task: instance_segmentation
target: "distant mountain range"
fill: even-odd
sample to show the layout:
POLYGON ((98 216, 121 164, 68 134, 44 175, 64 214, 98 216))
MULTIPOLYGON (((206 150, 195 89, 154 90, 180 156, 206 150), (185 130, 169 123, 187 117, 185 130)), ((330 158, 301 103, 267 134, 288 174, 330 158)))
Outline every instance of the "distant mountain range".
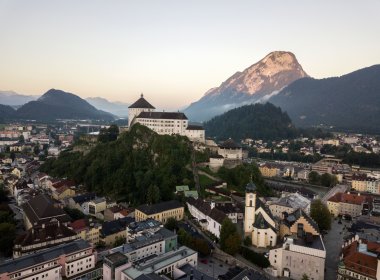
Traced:
POLYGON ((85 99, 86 101, 98 109, 108 112, 109 112, 116 116, 123 117, 127 117, 128 115, 128 106, 131 105, 126 103, 120 102, 111 102, 104 98, 98 97, 90 97, 85 99))
POLYGON ((51 89, 44 94, 39 98, 37 100, 28 102, 16 110, 9 106, 3 105, 0 106, 0 118, 4 120, 10 119, 13 120, 26 120, 49 121, 53 121, 57 119, 85 119, 108 120, 113 120, 114 116, 112 114, 97 109, 86 101, 74 94, 55 89, 51 89))
POLYGON ((276 51, 267 55, 263 59, 249 67, 242 72, 238 72, 229 78, 218 87, 210 90, 198 101, 191 104, 185 111, 190 120, 195 121, 204 121, 208 120, 214 116, 221 114, 231 109, 244 105, 267 100, 273 95, 277 93, 286 86, 298 79, 308 76, 301 66, 298 62, 294 54, 290 52, 276 51))
POLYGON ((380 133, 380 65, 375 65, 339 77, 320 79, 305 78, 295 81, 276 95, 269 99, 270 102, 280 107, 287 112, 296 126, 319 126, 317 125, 332 126, 338 129, 372 133, 380 133))
POLYGON ((31 95, 25 95, 19 94, 13 91, 0 91, 0 104, 13 106, 17 107, 22 105, 30 101, 31 101, 35 100, 39 98, 39 96, 31 95))

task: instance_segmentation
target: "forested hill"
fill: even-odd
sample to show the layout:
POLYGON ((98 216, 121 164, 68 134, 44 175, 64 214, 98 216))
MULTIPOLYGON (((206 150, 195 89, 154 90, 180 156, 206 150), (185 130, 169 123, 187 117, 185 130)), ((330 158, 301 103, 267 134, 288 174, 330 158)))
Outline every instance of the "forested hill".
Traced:
POLYGON ((299 131, 294 127, 289 116, 278 107, 275 106, 270 103, 261 104, 257 103, 240 107, 229 111, 219 116, 217 116, 204 124, 207 137, 215 137, 220 140, 225 139, 232 138, 236 141, 247 138, 269 140, 286 139, 293 138, 299 135, 299 131))
POLYGON ((173 195, 173 188, 177 185, 192 184, 192 173, 186 169, 191 157, 191 146, 187 138, 179 136, 158 135, 146 127, 136 124, 131 130, 120 135, 117 140, 106 143, 99 143, 88 153, 84 155, 78 152, 64 152, 56 159, 48 159, 40 170, 53 176, 73 178, 77 183, 83 183, 89 191, 95 191, 99 194, 103 194, 118 199, 122 199, 135 204, 150 202, 153 203, 159 200, 171 200, 173 195))

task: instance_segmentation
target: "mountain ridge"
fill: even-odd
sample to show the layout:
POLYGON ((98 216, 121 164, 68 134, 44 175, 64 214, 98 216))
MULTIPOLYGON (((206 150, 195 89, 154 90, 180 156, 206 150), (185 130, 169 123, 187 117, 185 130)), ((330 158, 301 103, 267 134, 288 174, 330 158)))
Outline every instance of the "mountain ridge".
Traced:
POLYGON ((284 51, 274 51, 265 56, 264 58, 241 71, 236 72, 217 87, 211 89, 206 92, 201 99, 191 104, 185 111, 189 118, 194 121, 204 121, 214 116, 218 115, 236 107, 256 102, 267 95, 280 90, 292 82, 300 78, 309 76, 304 70, 293 53, 284 51))

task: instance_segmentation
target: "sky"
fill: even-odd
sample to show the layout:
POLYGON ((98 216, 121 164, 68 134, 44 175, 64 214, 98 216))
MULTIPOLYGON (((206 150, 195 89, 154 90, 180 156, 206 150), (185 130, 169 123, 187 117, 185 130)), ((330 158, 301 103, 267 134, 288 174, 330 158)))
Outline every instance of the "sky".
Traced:
POLYGON ((156 107, 172 109, 180 108, 197 100, 210 88, 217 86, 237 71, 241 71, 258 61, 273 50, 292 51, 306 72, 313 77, 318 78, 343 75, 358 69, 380 63, 380 1, 376 0, 303 0, 228 1, 218 0, 158 0, 115 1, 111 0, 45 0, 0 0, 0 90, 11 90, 24 94, 40 95, 52 88, 61 89, 85 97, 100 96, 112 101, 134 102, 141 93, 156 107))

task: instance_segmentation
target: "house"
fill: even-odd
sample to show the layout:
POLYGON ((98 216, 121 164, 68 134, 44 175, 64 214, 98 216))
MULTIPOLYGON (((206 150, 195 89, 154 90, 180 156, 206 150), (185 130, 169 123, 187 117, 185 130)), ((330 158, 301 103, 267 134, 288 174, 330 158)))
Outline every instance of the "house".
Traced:
POLYGON ((246 186, 245 203, 244 228, 245 235, 251 237, 252 245, 258 247, 269 247, 276 246, 277 242, 277 233, 276 224, 273 216, 271 212, 265 205, 257 196, 256 192, 256 188, 255 183, 251 182, 246 186))
POLYGON ((371 201, 370 197, 368 197, 359 193, 355 194, 349 192, 347 193, 340 193, 335 193, 335 195, 328 199, 327 204, 328 210, 329 208, 330 213, 336 217, 340 215, 348 215, 352 217, 356 217, 362 215, 362 211, 366 209, 369 210, 370 208, 371 201))
POLYGON ((101 229, 100 230, 100 241, 104 243, 106 247, 107 246, 113 246, 113 245, 118 238, 123 238, 125 241, 127 232, 126 230, 128 225, 136 220, 130 217, 126 217, 124 218, 119 219, 112 221, 104 222, 101 229))
POLYGON ((56 222, 50 222, 46 224, 42 224, 31 228, 21 235, 17 236, 14 242, 13 254, 13 258, 18 258, 25 255, 32 254, 48 248, 53 247, 65 243, 70 242, 78 238, 75 232, 64 225, 58 221, 56 222))
POLYGON ((92 221, 92 219, 80 219, 70 223, 68 227, 74 231, 77 235, 79 239, 80 238, 88 242, 93 245, 97 245, 99 243, 100 239, 100 231, 103 227, 101 225, 97 223, 92 221))
POLYGON ((117 251, 104 257, 103 264, 103 280, 121 280, 121 271, 131 266, 132 264, 128 261, 128 257, 126 256, 122 253, 117 251))
POLYGON ((259 166, 259 169, 262 175, 262 176, 267 177, 276 177, 280 175, 280 168, 273 164, 267 163, 264 164, 259 166))
POLYGON ((100 271, 95 267, 96 261, 96 253, 90 244, 83 240, 77 240, 72 242, 59 245, 49 249, 29 255, 7 261, 3 261, 0 265, 0 280, 17 279, 33 279, 37 280, 48 279, 96 279, 96 277, 101 277, 100 271))
POLYGON ((63 186, 57 189, 52 192, 52 197, 57 200, 63 200, 63 199, 75 196, 75 190, 67 186, 63 186))
POLYGON ((164 224, 169 220, 167 219, 173 218, 178 221, 183 219, 184 213, 184 206, 179 201, 173 200, 150 205, 146 204, 145 205, 141 205, 135 209, 135 217, 136 221, 142 221, 151 218, 156 220, 164 224))
POLYGON ((208 203, 200 199, 189 198, 186 202, 190 213, 199 222, 203 229, 208 231, 214 235, 218 238, 220 237, 220 233, 222 224, 225 219, 228 218, 227 215, 220 210, 215 207, 215 203, 208 203))
POLYGON ((47 224, 52 221, 58 221, 64 225, 68 225, 70 218, 64 210, 54 205, 52 201, 49 197, 44 194, 40 194, 26 202, 22 207, 24 214, 24 225, 27 230, 33 227, 38 226, 43 224, 47 224))
POLYGON ((126 231, 126 242, 129 243, 133 242, 137 239, 138 239, 142 236, 148 235, 152 235, 162 228, 163 227, 162 223, 159 222, 153 219, 148 219, 143 221, 137 222, 137 221, 129 223, 127 226, 126 231))
POLYGON ((244 152, 242 147, 238 145, 230 138, 222 143, 222 144, 218 146, 218 155, 222 156, 225 159, 241 160, 244 158, 246 158, 246 153, 244 152))
POLYGON ((291 279, 302 280, 305 273, 309 279, 324 280, 324 275, 326 254, 326 250, 317 224, 301 209, 298 209, 291 214, 286 215, 280 226, 281 237, 285 237, 282 247, 269 250, 269 259, 271 266, 272 275, 278 277, 286 277, 291 279))
POLYGON ((188 137, 191 141, 205 143, 205 133, 204 128, 198 125, 189 125, 188 119, 184 113, 178 112, 156 112, 155 107, 150 104, 142 95, 138 100, 128 107, 129 108, 128 115, 128 124, 130 128, 135 124, 139 123, 149 128, 159 134, 168 135, 172 135, 176 134, 188 137))
POLYGON ((359 279, 376 280, 380 279, 380 260, 378 256, 380 251, 380 242, 369 242, 369 241, 356 238, 354 241, 350 241, 344 244, 342 250, 341 256, 341 260, 338 266, 338 272, 337 279, 341 280, 346 279, 359 279))
POLYGON ((110 221, 126 217, 130 214, 131 210, 130 208, 129 210, 124 207, 120 205, 115 205, 117 206, 113 206, 104 210, 104 220, 106 221, 110 221))

